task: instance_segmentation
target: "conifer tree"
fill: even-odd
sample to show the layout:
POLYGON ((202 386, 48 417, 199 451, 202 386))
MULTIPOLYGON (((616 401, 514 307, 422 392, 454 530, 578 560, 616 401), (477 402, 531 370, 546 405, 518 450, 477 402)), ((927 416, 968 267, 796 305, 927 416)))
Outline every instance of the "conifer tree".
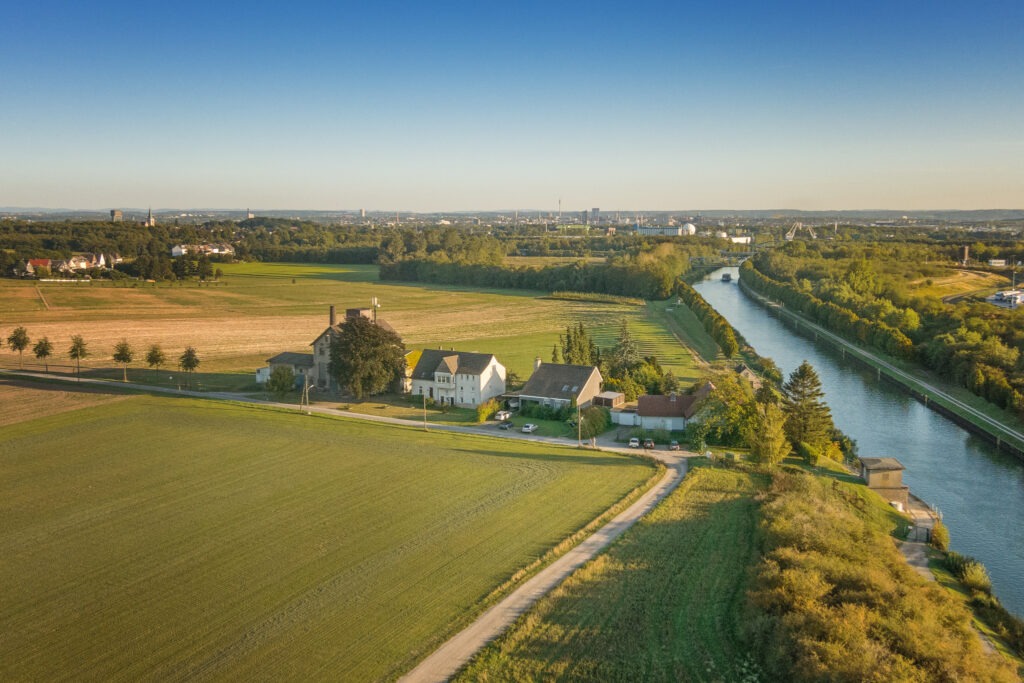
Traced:
POLYGON ((834 426, 829 408, 823 399, 823 394, 819 377, 813 367, 805 360, 789 377, 783 388, 783 410, 786 416, 786 432, 791 444, 797 448, 801 442, 821 449, 829 442, 834 426))

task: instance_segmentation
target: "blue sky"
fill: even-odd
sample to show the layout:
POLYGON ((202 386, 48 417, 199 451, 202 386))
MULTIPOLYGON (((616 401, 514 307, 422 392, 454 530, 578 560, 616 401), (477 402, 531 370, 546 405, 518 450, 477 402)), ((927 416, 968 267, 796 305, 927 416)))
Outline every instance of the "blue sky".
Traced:
POLYGON ((1024 207, 1024 2, 869 2, 377 3, 185 2, 79 3, 3 0, 0 48, 0 206, 375 209, 425 211, 489 209, 567 209, 912 209, 1024 207))

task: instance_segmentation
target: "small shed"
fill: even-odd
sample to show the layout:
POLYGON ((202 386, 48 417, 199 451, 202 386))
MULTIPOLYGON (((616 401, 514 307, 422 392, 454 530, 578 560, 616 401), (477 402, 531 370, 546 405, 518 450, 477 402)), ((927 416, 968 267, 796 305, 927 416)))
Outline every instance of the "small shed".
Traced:
POLYGON ((908 504, 909 487, 902 484, 902 472, 906 469, 897 459, 888 457, 881 458, 861 458, 861 477, 870 489, 879 493, 882 497, 891 502, 899 502, 905 508, 908 504))
POLYGON ((625 404, 625 397, 624 393, 611 391, 604 391, 593 397, 592 402, 594 406, 603 406, 611 409, 620 408, 625 404))

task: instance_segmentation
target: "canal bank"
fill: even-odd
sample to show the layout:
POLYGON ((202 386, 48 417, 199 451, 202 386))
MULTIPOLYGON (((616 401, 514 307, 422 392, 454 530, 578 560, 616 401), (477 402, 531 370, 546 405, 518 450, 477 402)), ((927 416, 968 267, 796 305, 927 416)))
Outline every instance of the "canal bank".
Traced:
POLYGON ((742 291, 772 314, 792 324, 798 332, 830 344, 843 356, 876 373, 877 379, 887 381, 899 387, 928 407, 967 430, 988 440, 997 447, 1020 458, 1024 458, 1024 434, 1006 425, 959 400, 940 388, 916 378, 875 353, 859 346, 809 320, 803 315, 790 310, 783 305, 756 292, 740 278, 739 285, 742 291))
POLYGON ((816 368, 836 425, 857 442, 860 455, 867 457, 896 457, 908 468, 903 479, 913 492, 940 510, 952 536, 952 549, 975 557, 988 567, 998 596, 1011 611, 1024 615, 1024 526, 1018 523, 1024 515, 1024 463, 928 408, 879 375, 878 371, 854 360, 823 339, 795 333, 791 326, 742 293, 736 283, 737 269, 731 268, 733 283, 721 282, 721 270, 694 286, 704 298, 736 328, 760 355, 771 357, 787 376, 805 359, 816 368))

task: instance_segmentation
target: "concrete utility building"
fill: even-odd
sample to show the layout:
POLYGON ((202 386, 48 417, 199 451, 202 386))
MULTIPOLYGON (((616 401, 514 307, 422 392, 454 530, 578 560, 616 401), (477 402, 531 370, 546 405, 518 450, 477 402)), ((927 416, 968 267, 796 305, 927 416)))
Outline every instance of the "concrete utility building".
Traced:
POLYGON ((886 500, 895 503, 900 503, 903 509, 908 505, 909 487, 902 484, 902 473, 906 468, 895 458, 883 457, 885 458, 860 458, 861 464, 861 471, 860 475, 870 489, 877 492, 886 500))

